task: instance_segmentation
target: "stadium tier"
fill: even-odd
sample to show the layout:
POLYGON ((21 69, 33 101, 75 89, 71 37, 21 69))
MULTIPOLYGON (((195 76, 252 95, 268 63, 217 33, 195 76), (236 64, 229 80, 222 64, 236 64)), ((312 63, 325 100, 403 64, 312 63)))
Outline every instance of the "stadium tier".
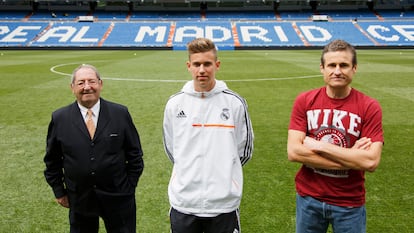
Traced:
POLYGON ((357 11, 319 11, 317 15, 311 11, 285 11, 281 12, 267 11, 249 11, 241 12, 209 11, 202 14, 197 11, 168 11, 124 12, 120 11, 87 13, 82 11, 64 12, 38 12, 32 13, 8 11, 0 11, 0 48, 103 48, 166 49, 183 50, 187 42, 197 37, 207 37, 212 39, 221 50, 246 49, 292 48, 320 47, 335 39, 344 39, 356 46, 373 47, 414 47, 414 11, 377 11, 359 10, 357 11))

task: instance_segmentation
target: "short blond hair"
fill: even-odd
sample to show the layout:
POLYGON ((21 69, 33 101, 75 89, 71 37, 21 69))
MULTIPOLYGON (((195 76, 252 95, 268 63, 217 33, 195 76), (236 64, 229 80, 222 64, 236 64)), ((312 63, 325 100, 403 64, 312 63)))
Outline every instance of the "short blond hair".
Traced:
POLYGON ((217 50, 215 45, 213 41, 207 38, 196 38, 188 43, 187 45, 187 49, 188 53, 189 56, 196 53, 201 53, 211 51, 215 54, 216 60, 217 58, 217 50))

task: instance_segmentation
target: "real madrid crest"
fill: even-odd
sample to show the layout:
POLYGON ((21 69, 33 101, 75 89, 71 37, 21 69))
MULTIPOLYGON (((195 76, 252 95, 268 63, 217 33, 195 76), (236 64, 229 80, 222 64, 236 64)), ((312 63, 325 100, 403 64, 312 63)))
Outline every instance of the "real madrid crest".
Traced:
POLYGON ((223 108, 221 115, 220 114, 221 119, 225 121, 229 119, 230 117, 230 113, 228 108, 223 108))

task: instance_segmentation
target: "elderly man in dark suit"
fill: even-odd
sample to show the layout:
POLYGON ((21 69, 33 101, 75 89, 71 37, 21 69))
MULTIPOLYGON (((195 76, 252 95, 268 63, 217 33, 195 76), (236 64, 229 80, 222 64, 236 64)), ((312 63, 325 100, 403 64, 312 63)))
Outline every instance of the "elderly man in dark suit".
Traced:
POLYGON ((51 187, 58 203, 64 207, 69 207, 70 233, 96 233, 99 229, 99 216, 103 219, 107 233, 136 233, 136 216, 135 189, 144 167, 142 150, 138 133, 127 108, 121 105, 104 100, 100 96, 103 84, 98 71, 93 65, 82 65, 74 70, 72 77, 71 88, 77 100, 73 103, 54 112, 48 128, 46 152, 44 159, 46 166, 44 174, 47 182, 51 187), (88 120, 91 124, 91 131, 88 130, 88 120))

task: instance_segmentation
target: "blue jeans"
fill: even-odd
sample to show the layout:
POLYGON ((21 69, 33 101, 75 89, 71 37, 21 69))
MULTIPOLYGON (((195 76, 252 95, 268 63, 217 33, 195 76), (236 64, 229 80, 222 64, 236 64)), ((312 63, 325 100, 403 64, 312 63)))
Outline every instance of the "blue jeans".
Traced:
POLYGON ((366 211, 365 206, 357 207, 344 207, 332 205, 322 202, 308 196, 303 197, 297 194, 296 197, 296 233, 326 233, 330 223, 334 233, 366 233, 366 211))

